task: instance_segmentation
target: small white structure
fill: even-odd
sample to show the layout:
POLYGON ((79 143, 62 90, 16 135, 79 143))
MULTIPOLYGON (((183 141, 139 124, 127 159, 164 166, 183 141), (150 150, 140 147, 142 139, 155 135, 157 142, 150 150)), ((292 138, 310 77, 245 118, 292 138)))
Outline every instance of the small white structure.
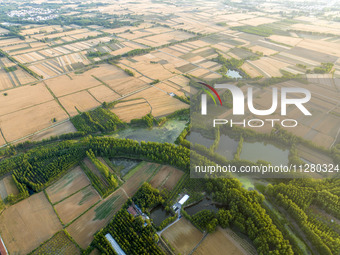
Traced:
POLYGON ((114 239, 111 235, 111 233, 110 235, 109 233, 105 235, 105 237, 110 243, 112 247, 118 255, 126 255, 126 253, 121 249, 119 245, 114 239))
POLYGON ((168 94, 172 97, 176 96, 175 95, 175 93, 171 92, 168 94))
POLYGON ((183 205, 189 198, 189 194, 188 196, 187 194, 183 196, 178 203, 181 205, 183 205))
POLYGON ((182 206, 178 203, 177 202, 174 206, 173 204, 173 209, 176 214, 178 211, 181 207, 182 206))

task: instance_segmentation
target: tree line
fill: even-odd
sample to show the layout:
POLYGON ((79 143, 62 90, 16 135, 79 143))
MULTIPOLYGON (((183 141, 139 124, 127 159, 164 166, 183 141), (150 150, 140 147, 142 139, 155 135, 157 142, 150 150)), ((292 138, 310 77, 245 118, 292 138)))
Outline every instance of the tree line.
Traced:
POLYGON ((172 165, 183 170, 188 171, 190 163, 189 160, 189 149, 181 146, 177 146, 167 143, 143 142, 139 143, 135 141, 127 139, 118 139, 107 137, 92 137, 90 136, 78 141, 70 141, 68 140, 55 143, 48 146, 39 146, 19 155, 0 161, 0 176, 11 172, 18 182, 26 186, 36 192, 40 191, 51 183, 72 167, 80 163, 86 156, 87 151, 92 150, 91 155, 102 156, 111 158, 121 156, 135 158, 172 165))
POLYGON ((182 211, 183 216, 187 218, 196 226, 203 231, 213 232, 218 225, 224 228, 230 227, 248 236, 252 241, 259 255, 276 254, 294 254, 291 244, 283 236, 281 231, 274 224, 262 205, 264 197, 256 191, 249 191, 243 188, 239 180, 232 178, 188 179, 184 189, 191 194, 207 192, 214 202, 219 204, 219 208, 216 212, 208 210, 201 211, 191 216, 186 213, 184 208, 182 211))
POLYGON ((266 188, 265 193, 268 196, 279 206, 283 207, 294 219, 310 241, 319 252, 321 254, 339 254, 340 250, 340 236, 338 232, 321 220, 316 218, 310 209, 310 205, 315 205, 324 210, 334 217, 339 218, 340 214, 339 185, 339 179, 314 180, 312 179, 295 179, 297 180, 292 180, 287 183, 281 183, 274 185, 269 184, 266 188))
POLYGON ((100 250, 102 254, 114 254, 112 247, 108 242, 104 236, 108 233, 111 235, 123 250, 128 254, 165 254, 156 243, 159 240, 155 228, 151 225, 150 221, 139 216, 135 217, 127 212, 127 208, 134 203, 140 207, 144 211, 153 206, 163 202, 163 198, 158 189, 153 188, 150 184, 144 183, 133 197, 126 202, 120 211, 116 214, 108 225, 97 233, 94 238, 94 245, 100 250))
POLYGON ((106 132, 112 132, 125 127, 125 123, 120 120, 118 116, 110 111, 110 110, 103 107, 99 107, 94 110, 88 112, 84 112, 70 119, 72 123, 78 131, 87 133, 106 132))
POLYGON ((288 240, 285 240, 282 234, 273 223, 263 207, 260 205, 263 201, 263 196, 258 194, 256 191, 248 191, 242 188, 240 182, 234 179, 209 179, 207 183, 207 191, 212 194, 213 200, 225 206, 224 210, 218 213, 218 221, 221 226, 226 226, 231 225, 249 237, 253 242, 259 254, 293 254, 293 250, 288 240))

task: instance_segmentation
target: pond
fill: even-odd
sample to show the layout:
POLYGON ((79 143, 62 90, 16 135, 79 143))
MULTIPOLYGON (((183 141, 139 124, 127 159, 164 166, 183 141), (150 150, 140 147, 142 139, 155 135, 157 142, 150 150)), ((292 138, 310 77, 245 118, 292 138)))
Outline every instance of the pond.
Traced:
POLYGON ((132 169, 140 163, 142 161, 136 160, 134 160, 122 158, 115 158, 111 160, 111 163, 118 168, 122 176, 124 176, 132 169))
POLYGON ((209 210, 217 212, 219 208, 223 208, 223 206, 218 205, 213 202, 212 200, 205 197, 205 198, 195 204, 185 207, 185 211, 191 216, 203 210, 209 210))
POLYGON ((226 159, 231 160, 234 158, 234 154, 236 153, 238 146, 239 141, 236 140, 231 138, 227 135, 220 134, 220 141, 218 146, 216 150, 216 153, 220 154, 220 155, 225 157, 226 159))
POLYGON ((240 71, 232 70, 229 69, 226 74, 228 76, 235 79, 239 79, 243 78, 239 72, 240 71))
POLYGON ((215 140, 204 137, 201 133, 194 131, 193 131, 185 138, 193 144, 199 144, 204 146, 208 148, 213 144, 214 141, 215 140))
MULTIPOLYGON (((243 144, 242 150, 240 155, 240 159, 248 160, 253 162, 257 162, 259 160, 264 160, 269 162, 273 165, 288 165, 289 161, 288 157, 289 155, 289 150, 280 148, 274 145, 261 142, 248 142, 244 141, 243 144)), ((228 160, 232 160, 233 159, 238 147, 239 140, 232 138, 225 134, 220 134, 220 140, 215 152, 219 154, 228 160)), ((208 148, 213 144, 214 140, 204 137, 200 132, 193 131, 186 137, 190 142, 200 144, 208 148)))
POLYGON ((171 214, 165 210, 165 208, 161 205, 159 205, 157 206, 151 210, 150 214, 150 218, 152 219, 155 226, 157 227, 166 219, 171 216, 171 214))
POLYGON ((111 136, 118 138, 123 138, 135 140, 139 142, 142 141, 149 142, 147 141, 154 142, 158 142, 162 143, 166 142, 170 143, 174 143, 176 139, 184 129, 186 125, 186 121, 174 120, 170 120, 160 127, 153 127, 152 129, 148 128, 129 128, 119 131, 111 136))
POLYGON ((259 160, 264 160, 270 162, 273 166, 288 165, 289 161, 288 158, 289 154, 289 150, 287 149, 282 149, 275 146, 271 144, 266 144, 262 142, 243 142, 243 145, 242 150, 240 155, 240 159, 248 160, 254 162, 258 161, 259 160))

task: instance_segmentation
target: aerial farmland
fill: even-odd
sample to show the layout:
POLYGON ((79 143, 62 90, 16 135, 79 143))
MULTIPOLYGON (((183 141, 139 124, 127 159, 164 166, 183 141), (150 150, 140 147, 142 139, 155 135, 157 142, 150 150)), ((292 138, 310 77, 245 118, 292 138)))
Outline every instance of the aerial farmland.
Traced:
POLYGON ((6 248, 9 254, 116 254, 118 250, 128 254, 222 254, 249 255, 263 254, 336 255, 340 253, 340 197, 338 174, 340 163, 340 11, 338 1, 266 1, 226 0, 170 1, 148 0, 124 1, 93 0, 85 1, 64 0, 0 1, 0 252, 6 248), (220 175, 204 170, 197 176, 192 172, 211 164, 221 166, 258 168, 279 165, 296 169, 292 175, 277 176, 253 175, 237 172, 220 175), (236 99, 230 89, 212 88, 217 84, 231 85, 244 96, 244 114, 235 114, 236 99), (203 113, 203 95, 208 97, 208 115, 217 110, 214 118, 225 122, 212 130, 203 113), (289 100, 303 98, 299 89, 311 93, 304 104, 282 103, 285 89, 289 90, 289 100), (274 108, 270 116, 255 113, 274 108), (296 123, 294 127, 281 123, 296 123), (236 126, 227 126, 234 121, 236 126))
MULTIPOLYGON (((327 39, 299 36, 300 31, 320 33, 317 26, 313 25, 314 20, 301 18, 289 23, 277 15, 269 14, 262 16, 258 12, 238 13, 219 12, 212 16, 206 10, 195 13, 185 13, 186 8, 176 14, 180 17, 152 22, 145 20, 133 26, 125 24, 117 28, 109 28, 94 25, 84 26, 69 24, 65 26, 55 25, 27 25, 22 27, 20 33, 21 37, 1 40, 0 47, 4 54, 0 61, 0 65, 9 68, 13 65, 16 70, 9 72, 0 69, 0 89, 6 93, 9 105, 19 87, 26 86, 30 87, 39 86, 45 87, 53 98, 49 106, 56 113, 52 120, 42 116, 36 124, 32 126, 33 115, 19 123, 27 123, 25 130, 11 130, 14 134, 9 135, 7 129, 18 124, 15 119, 39 108, 37 104, 29 106, 34 108, 15 108, 9 118, 2 114, 2 139, 9 143, 33 139, 47 128, 57 130, 57 126, 80 112, 91 110, 106 102, 144 98, 145 103, 138 107, 140 114, 133 113, 132 117, 125 117, 125 113, 132 107, 119 105, 112 111, 127 121, 151 113, 158 117, 186 107, 186 105, 168 96, 171 92, 179 96, 188 95, 188 82, 179 82, 189 76, 211 81, 223 77, 220 72, 221 64, 213 60, 221 53, 225 58, 246 59, 241 67, 250 78, 262 78, 281 77, 286 72, 296 75, 305 73, 307 69, 318 67, 323 63, 336 61, 339 56, 336 50, 336 44, 330 35, 327 39), (259 32, 243 33, 253 27, 263 27, 263 31, 274 31, 265 38, 259 32), (148 50, 147 54, 129 57, 134 50, 148 50), (110 59, 118 56, 127 56, 114 61, 115 65, 104 63, 110 59), (134 76, 127 75, 123 70, 130 70, 134 76), (19 65, 24 65, 30 72, 23 70, 19 65), (210 22, 206 23, 200 21, 203 17, 210 22), (153 80, 161 83, 152 85, 153 80), (167 107, 159 105, 158 100, 167 107), (241 32, 236 31, 241 27, 241 32), (179 84, 173 81, 178 80, 179 84)), ((330 22, 326 25, 329 29, 327 33, 336 35, 336 27, 330 22)), ((148 11, 151 6, 140 3, 139 12, 148 11)), ((106 6, 99 9, 106 15, 114 10, 106 6)), ((166 11, 166 5, 159 4, 159 11, 166 11)), ((335 74, 340 72, 334 65, 335 74)), ((54 131, 59 135, 65 131, 54 131)), ((25 98, 21 103, 25 106, 25 98)))

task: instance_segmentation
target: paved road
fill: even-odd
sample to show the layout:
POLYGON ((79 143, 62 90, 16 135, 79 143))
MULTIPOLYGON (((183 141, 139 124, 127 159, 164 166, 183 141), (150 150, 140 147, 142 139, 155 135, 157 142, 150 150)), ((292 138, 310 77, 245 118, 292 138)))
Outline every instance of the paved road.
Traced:
POLYGON ((166 227, 162 230, 157 232, 157 235, 160 236, 161 236, 162 233, 167 229, 176 223, 180 220, 179 216, 175 221, 166 227))

